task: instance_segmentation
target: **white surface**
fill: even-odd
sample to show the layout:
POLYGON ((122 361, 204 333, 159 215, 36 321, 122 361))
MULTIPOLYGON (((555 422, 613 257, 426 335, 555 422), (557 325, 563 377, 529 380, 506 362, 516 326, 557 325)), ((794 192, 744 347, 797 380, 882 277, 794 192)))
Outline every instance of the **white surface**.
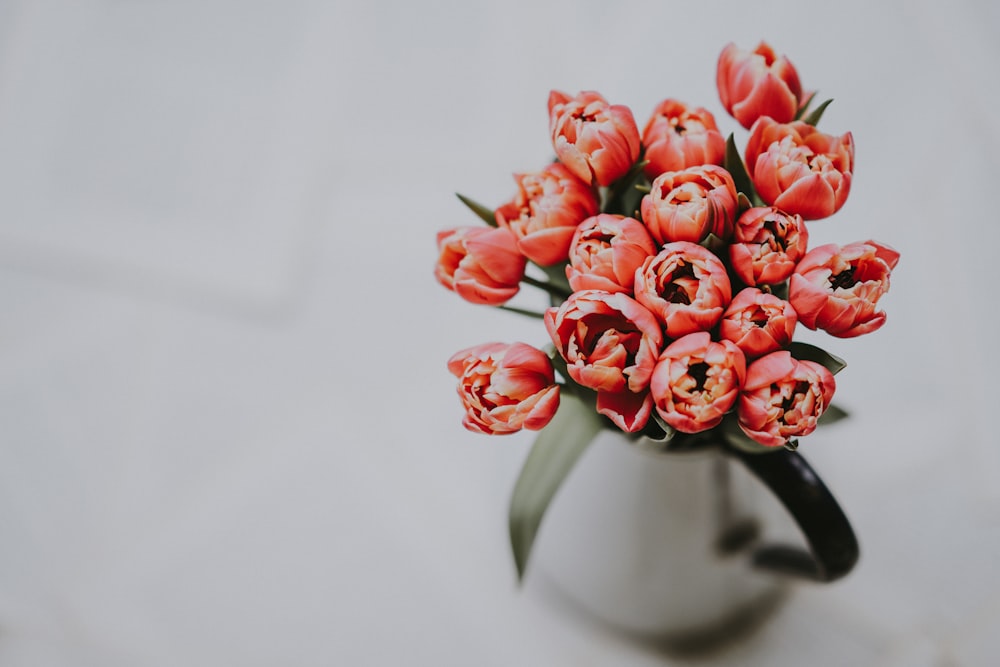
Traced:
POLYGON ((453 191, 496 205, 512 193, 510 174, 547 161, 545 102, 549 89, 596 89, 644 117, 663 96, 707 105, 731 131, 714 91, 714 58, 728 40, 750 47, 763 37, 794 60, 806 85, 836 99, 823 120, 828 131, 853 131, 858 149, 855 188, 843 212, 811 227, 814 243, 879 238, 901 250, 883 331, 827 346, 851 364, 837 379, 852 420, 810 438, 802 447, 851 515, 863 544, 862 564, 842 584, 802 588, 764 631, 699 665, 992 665, 1000 620, 1000 558, 995 331, 996 184, 1000 174, 998 9, 991 3, 764 2, 704 5, 624 2, 231 3, 9 0, 0 4, 0 416, 0 664, 16 667, 208 665, 675 665, 686 661, 615 636, 551 605, 533 585, 517 590, 505 541, 505 504, 531 436, 489 439, 465 433, 444 362, 455 349, 489 339, 545 342, 539 324, 461 302, 432 281, 435 230, 472 221, 453 191))

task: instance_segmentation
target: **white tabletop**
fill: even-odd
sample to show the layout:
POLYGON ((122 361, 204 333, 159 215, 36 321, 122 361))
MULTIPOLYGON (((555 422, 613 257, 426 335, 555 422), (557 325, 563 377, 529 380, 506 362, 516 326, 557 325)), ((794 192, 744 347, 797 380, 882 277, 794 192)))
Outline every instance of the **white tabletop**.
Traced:
POLYGON ((506 543, 506 502, 532 435, 490 439, 465 432, 445 361, 457 349, 490 339, 545 343, 539 323, 462 302, 432 278, 436 230, 475 222, 452 194, 457 190, 493 206, 512 195, 511 172, 537 168, 550 158, 545 105, 549 89, 598 90, 643 118, 668 95, 709 107, 726 131, 743 132, 723 112, 714 88, 714 58, 729 40, 750 49, 762 38, 793 59, 806 86, 835 99, 822 121, 827 131, 853 131, 858 161, 852 195, 840 214, 810 226, 812 243, 884 240, 903 253, 885 304, 889 323, 870 337, 824 342, 850 365, 838 378, 840 401, 853 418, 803 442, 803 451, 837 495, 861 536, 863 559, 848 579, 828 586, 802 586, 761 632, 698 665, 992 665, 1000 619, 1000 515, 996 325, 997 184, 1000 176, 999 10, 989 2, 828 3, 494 2, 155 2, 11 0, 0 4, 0 449, 0 664, 16 667, 287 665, 674 665, 688 662, 605 630, 554 605, 531 580, 518 589, 506 543))

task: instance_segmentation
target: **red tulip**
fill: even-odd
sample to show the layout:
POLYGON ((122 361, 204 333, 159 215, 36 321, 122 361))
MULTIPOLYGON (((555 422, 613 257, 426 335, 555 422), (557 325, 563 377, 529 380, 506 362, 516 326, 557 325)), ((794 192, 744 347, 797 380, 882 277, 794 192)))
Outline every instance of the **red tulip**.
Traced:
POLYGON ((682 171, 663 173, 652 182, 650 193, 644 196, 641 203, 641 212, 643 220, 653 237, 661 244, 677 241, 701 242, 710 232, 725 240, 730 238, 738 208, 736 188, 730 173, 721 167, 713 165, 702 165, 688 168, 682 171))
POLYGON ((713 115, 704 108, 693 108, 677 100, 666 99, 659 104, 645 126, 642 136, 642 144, 645 148, 644 159, 649 161, 644 170, 649 179, 655 179, 659 174, 669 171, 680 171, 689 167, 709 164, 722 165, 725 157, 726 141, 718 129, 713 115))
POLYGON ((765 293, 755 287, 748 287, 739 292, 733 299, 724 313, 719 325, 719 336, 735 343, 748 358, 754 358, 787 347, 791 342, 797 320, 797 315, 791 304, 772 294, 765 293))
POLYGON ((643 224, 636 220, 619 215, 601 214, 583 221, 577 228, 570 246, 569 263, 565 271, 572 290, 598 289, 610 292, 632 292, 636 270, 648 257, 656 254, 656 245, 643 224))
POLYGON ((566 260, 570 242, 577 225, 585 219, 598 213, 600 204, 593 188, 576 177, 562 164, 554 162, 541 171, 533 173, 514 174, 519 189, 514 198, 497 209, 495 214, 498 224, 511 230, 516 238, 519 251, 527 258, 542 266, 549 266, 566 260))
POLYGON ((712 341, 709 332, 696 332, 682 337, 669 345, 662 353, 653 372, 650 388, 656 411, 669 425, 681 432, 694 433, 706 430, 718 425, 737 399, 745 377, 745 361, 743 352, 731 340, 712 341))
POLYGON ((888 246, 872 241, 854 243, 841 247, 831 243, 809 251, 797 266, 789 282, 789 300, 796 311, 800 322, 810 329, 821 329, 834 336, 844 338, 857 336, 880 328, 885 322, 885 312, 877 310, 878 301, 889 289, 891 271, 897 265, 900 254, 888 246))
POLYGON ((690 333, 711 330, 718 322, 731 299, 731 286, 723 262, 708 250, 694 243, 680 241, 665 245, 657 255, 648 259, 636 273, 634 290, 636 299, 647 308, 665 325, 667 337, 675 339, 690 333))
POLYGON ((520 282, 524 275, 526 260, 518 251, 514 235, 506 228, 460 227, 439 232, 437 236, 439 255, 434 274, 441 284, 459 294, 463 298, 476 304, 500 305, 514 296, 519 290, 520 282))
POLYGON ((551 137, 556 154, 561 162, 572 172, 588 184, 608 185, 624 175, 638 159, 640 152, 640 137, 632 112, 626 105, 611 105, 598 93, 590 91, 581 92, 575 98, 558 91, 552 91, 548 101, 551 137))
POLYGON ((745 154, 747 167, 755 188, 764 202, 791 214, 797 214, 808 220, 825 218, 839 210, 847 199, 851 186, 854 156, 853 138, 850 132, 838 137, 820 132, 813 126, 799 121, 785 124, 779 123, 768 117, 762 117, 752 127, 745 154))
POLYGON ((808 241, 808 232, 801 216, 787 214, 773 207, 759 207, 746 210, 736 221, 733 243, 729 247, 729 255, 732 267, 737 276, 748 285, 770 285, 784 282, 793 272, 796 264, 805 254, 808 241))
POLYGON ((794 119, 803 102, 803 92, 796 69, 785 56, 777 56, 768 44, 761 42, 753 52, 740 51, 735 44, 729 43, 721 52, 717 67, 717 86, 721 101, 726 110, 745 128, 750 128, 759 117, 768 116, 780 122, 788 122, 794 119))
POLYGON ((815 430, 818 419, 830 405, 836 386, 832 372, 816 362, 795 360, 788 351, 781 350, 771 353, 751 363, 748 367, 743 390, 737 402, 737 414, 740 427, 751 438, 760 444, 771 447, 785 446, 792 438, 807 435, 815 430))
POLYGON ((624 293, 610 293, 598 290, 585 290, 573 293, 560 307, 546 310, 544 321, 547 330, 557 350, 567 363, 567 370, 571 378, 579 384, 597 391, 597 410, 608 417, 625 432, 639 431, 647 423, 653 404, 648 391, 649 381, 662 344, 662 333, 656 318, 640 304, 624 293))
POLYGON ((463 426, 472 431, 487 434, 509 434, 524 429, 539 430, 549 423, 559 407, 559 386, 555 384, 553 368, 549 359, 543 352, 523 343, 488 343, 462 350, 449 358, 448 369, 459 379, 458 393, 466 410, 463 426))

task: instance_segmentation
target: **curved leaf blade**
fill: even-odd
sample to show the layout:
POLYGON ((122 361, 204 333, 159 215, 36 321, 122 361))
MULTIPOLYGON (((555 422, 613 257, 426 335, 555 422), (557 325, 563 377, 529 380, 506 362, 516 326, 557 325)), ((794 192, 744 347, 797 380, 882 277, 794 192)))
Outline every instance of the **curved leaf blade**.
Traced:
POLYGON ((827 107, 832 103, 833 99, 828 99, 822 103, 807 116, 803 120, 803 122, 815 127, 818 123, 827 107))
POLYGON ((733 179, 737 192, 745 195, 748 201, 756 205, 760 205, 760 200, 753 186, 751 178, 735 143, 734 135, 730 134, 726 142, 726 152, 724 162, 724 168, 729 172, 733 179))
POLYGON ((552 421, 539 433, 523 466, 514 489, 509 510, 509 528, 511 545, 519 582, 523 578, 534 541, 545 512, 557 490, 580 456, 605 424, 594 408, 568 392, 563 392, 559 409, 552 421))
POLYGON ((809 360, 820 364, 827 368, 831 373, 835 375, 840 371, 847 366, 846 361, 829 353, 821 348, 813 345, 796 341, 790 344, 789 350, 793 358, 800 360, 809 360))
POLYGON ((481 219, 489 225, 493 227, 498 227, 494 211, 483 205, 459 193, 455 193, 458 199, 477 215, 481 219))

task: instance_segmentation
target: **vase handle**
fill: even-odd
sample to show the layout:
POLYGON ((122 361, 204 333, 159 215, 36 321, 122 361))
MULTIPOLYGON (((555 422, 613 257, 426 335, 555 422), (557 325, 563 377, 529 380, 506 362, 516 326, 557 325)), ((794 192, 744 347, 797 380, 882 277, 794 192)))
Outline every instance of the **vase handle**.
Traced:
POLYGON ((728 448, 729 453, 737 458, 772 491, 792 516, 806 538, 810 550, 784 545, 767 545, 756 548, 753 554, 753 563, 757 568, 785 575, 821 582, 831 582, 844 576, 853 568, 859 557, 859 548, 856 536, 848 520, 836 500, 819 477, 799 453, 784 449, 764 454, 749 453, 736 448, 728 448))

